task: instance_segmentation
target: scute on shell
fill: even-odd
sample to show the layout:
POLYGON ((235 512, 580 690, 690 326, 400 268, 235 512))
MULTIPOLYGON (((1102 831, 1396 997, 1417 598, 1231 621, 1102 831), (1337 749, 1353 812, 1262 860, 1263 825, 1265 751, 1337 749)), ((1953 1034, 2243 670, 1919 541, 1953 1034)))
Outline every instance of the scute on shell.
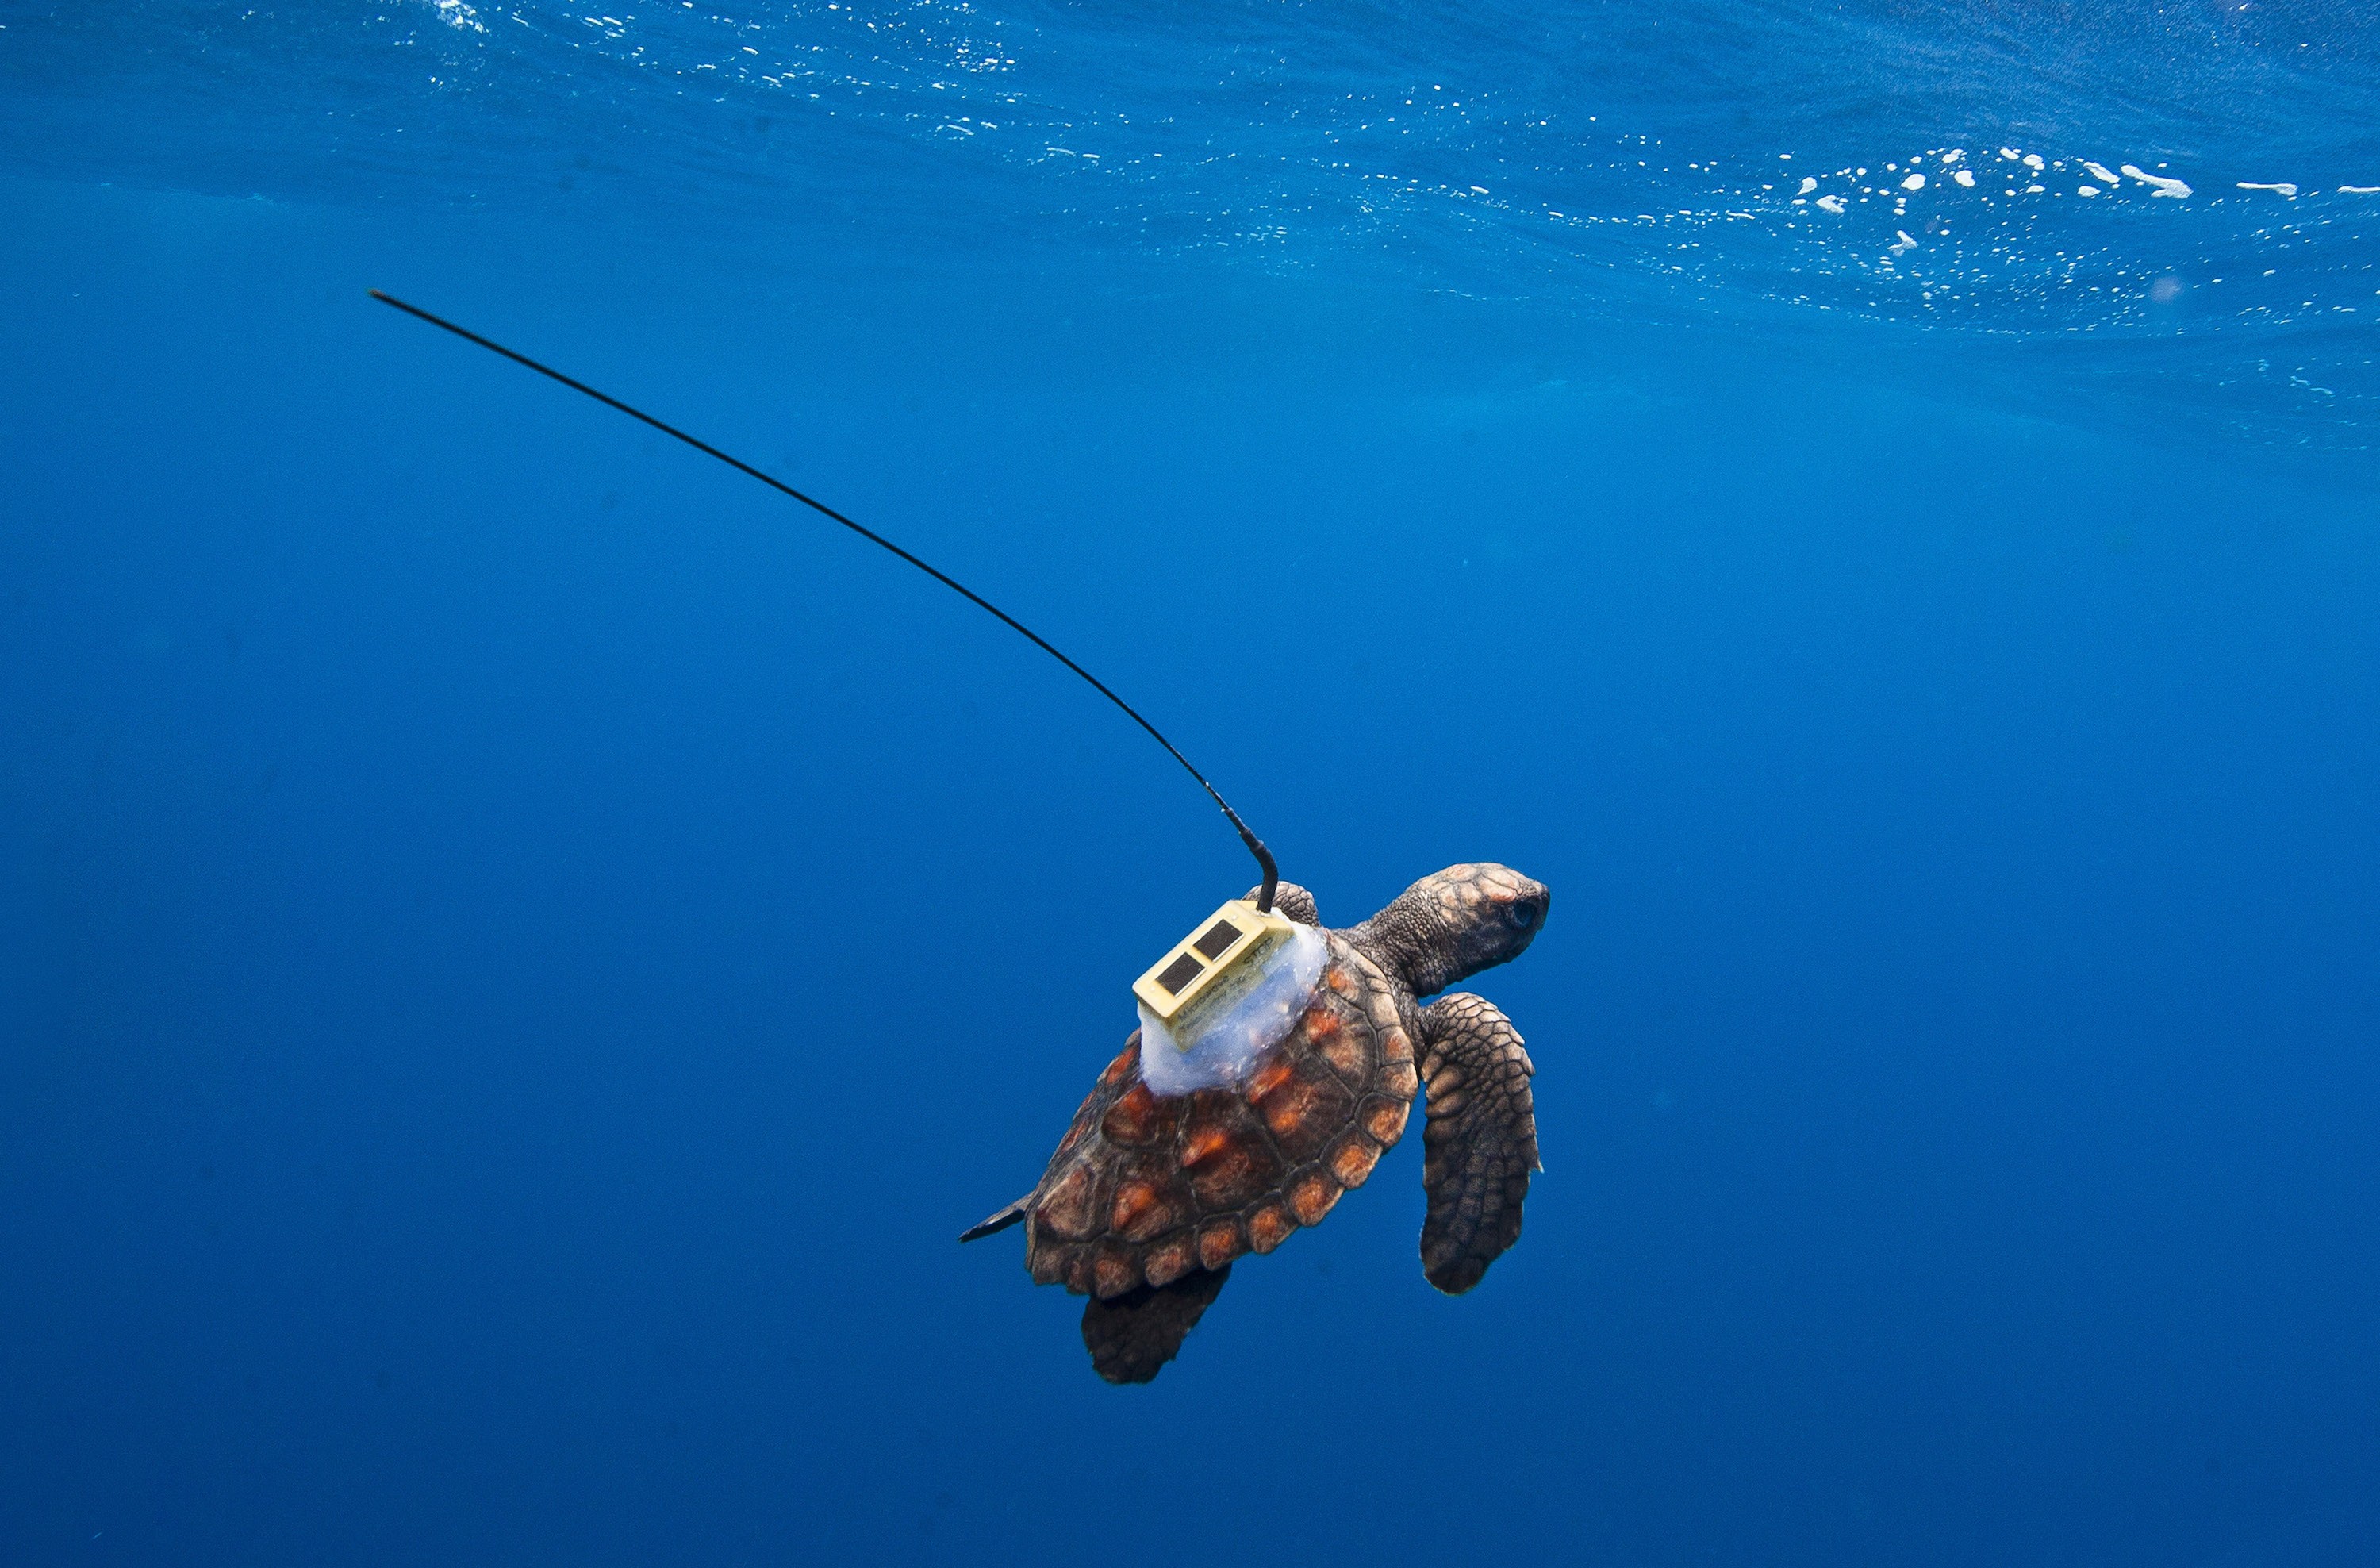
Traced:
POLYGON ((1167 1285, 1197 1270, 1219 1270, 1246 1252, 1269 1253, 1301 1227, 1320 1222, 1346 1190, 1361 1185, 1405 1127, 1417 1086, 1412 1039, 1394 991, 1369 960, 1333 934, 1323 978, 1299 1023, 1243 1083, 1160 1099, 1142 1081, 1137 1034, 1107 1067, 1058 1148, 1027 1213, 1027 1266, 1037 1282, 1064 1283, 1071 1292, 1111 1299, 1146 1285, 1167 1285))

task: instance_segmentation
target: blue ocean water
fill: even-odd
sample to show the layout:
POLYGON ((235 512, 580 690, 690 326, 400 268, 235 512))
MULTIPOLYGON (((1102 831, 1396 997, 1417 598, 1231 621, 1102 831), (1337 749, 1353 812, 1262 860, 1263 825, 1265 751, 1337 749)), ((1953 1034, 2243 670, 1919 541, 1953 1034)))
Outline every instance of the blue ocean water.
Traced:
POLYGON ((1636 1564, 2364 1564, 2380 1559, 2380 628, 2379 23, 2310 4, 967 4, 650 5, 633 15, 475 0, 304 6, 0 5, 0 1560, 10 1563, 1600 1562, 1636 1564), (743 478, 367 298, 373 286, 453 315, 776 470, 980 589, 1127 694, 1208 772, 1341 926, 1449 862, 1503 859, 1553 888, 1543 938, 1476 983, 1528 1037, 1545 1157, 1520 1245, 1459 1299, 1421 1279, 1417 1136, 1319 1227, 1246 1264, 1171 1368, 1139 1390, 1092 1377, 1070 1296, 1028 1283, 1014 1233, 958 1248, 955 1232, 1026 1188, 1133 1019, 1129 980, 1251 872, 1191 781, 1093 692, 948 591, 743 478))

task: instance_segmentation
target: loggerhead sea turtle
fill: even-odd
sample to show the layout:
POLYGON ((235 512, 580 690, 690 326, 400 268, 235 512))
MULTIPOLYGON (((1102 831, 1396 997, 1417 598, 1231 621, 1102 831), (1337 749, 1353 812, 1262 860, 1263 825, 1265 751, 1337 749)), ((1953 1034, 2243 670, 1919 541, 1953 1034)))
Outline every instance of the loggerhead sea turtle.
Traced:
MULTIPOLYGON (((1035 1189, 961 1235, 967 1242, 1025 1222, 1027 1266, 1035 1280, 1089 1296, 1081 1329, 1098 1373, 1112 1383, 1148 1382, 1171 1360, 1245 1252, 1269 1253, 1300 1226, 1317 1224, 1402 1136, 1416 1089, 1427 1085, 1424 1182, 1428 1202, 1420 1244, 1425 1276, 1449 1295, 1470 1290, 1518 1236, 1531 1173, 1539 1168, 1527 1053, 1513 1025, 1488 1001, 1460 991, 1420 1003, 1459 980, 1519 955, 1542 926, 1550 898, 1546 887, 1498 864, 1457 865, 1415 883, 1371 918, 1347 930, 1324 930, 1329 956, 1311 1000, 1283 1039, 1265 1051, 1239 1083, 1160 1098, 1143 1080, 1137 1030, 1087 1096, 1035 1189)), ((1276 906, 1293 920, 1321 930, 1312 894, 1284 882, 1276 906)))

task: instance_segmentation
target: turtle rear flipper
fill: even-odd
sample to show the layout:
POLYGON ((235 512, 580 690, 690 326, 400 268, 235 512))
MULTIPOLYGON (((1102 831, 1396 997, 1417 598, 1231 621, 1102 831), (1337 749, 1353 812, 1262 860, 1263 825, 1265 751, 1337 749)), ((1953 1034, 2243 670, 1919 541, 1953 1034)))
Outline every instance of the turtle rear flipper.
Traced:
POLYGON ((1165 1363, 1174 1358, 1184 1341, 1229 1279, 1231 1265, 1215 1270, 1197 1270, 1164 1286, 1143 1285, 1108 1300, 1094 1298, 1086 1305, 1081 1332, 1099 1375, 1112 1384, 1145 1383, 1153 1380, 1165 1363))

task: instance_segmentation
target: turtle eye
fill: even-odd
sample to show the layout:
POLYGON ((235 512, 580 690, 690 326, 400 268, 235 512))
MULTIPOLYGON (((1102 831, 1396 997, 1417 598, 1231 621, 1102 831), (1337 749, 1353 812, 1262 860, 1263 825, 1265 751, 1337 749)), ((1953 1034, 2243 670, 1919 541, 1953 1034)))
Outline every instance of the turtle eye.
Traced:
POLYGON ((1534 905, 1522 903, 1513 906, 1509 909, 1507 917, 1511 923, 1518 929, 1526 930, 1534 925, 1538 914, 1534 905))

